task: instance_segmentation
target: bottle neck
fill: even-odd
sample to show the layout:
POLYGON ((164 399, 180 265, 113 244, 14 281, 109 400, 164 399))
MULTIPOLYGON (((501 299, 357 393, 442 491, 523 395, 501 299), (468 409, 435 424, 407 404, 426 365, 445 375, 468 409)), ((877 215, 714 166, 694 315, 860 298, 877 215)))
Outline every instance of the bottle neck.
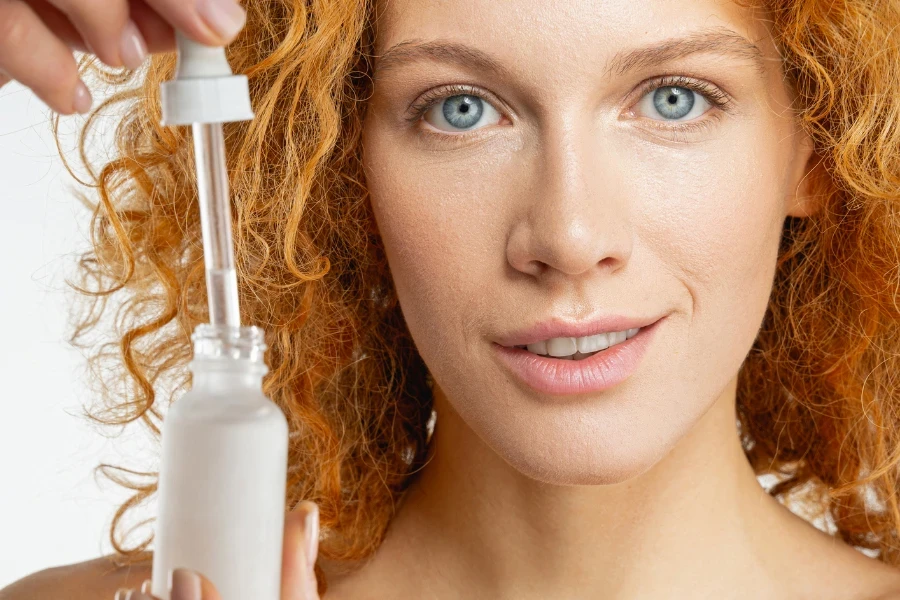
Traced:
POLYGON ((193 389, 214 393, 225 393, 239 389, 261 391, 263 377, 269 370, 263 359, 266 346, 264 342, 264 333, 262 329, 254 326, 237 326, 202 324, 196 327, 192 336, 194 355, 189 367, 193 375, 193 389))
POLYGON ((264 332, 261 328, 254 326, 239 326, 203 323, 197 326, 191 337, 193 342, 194 358, 211 359, 209 360, 232 359, 246 360, 253 363, 264 364, 263 355, 267 347, 264 341, 264 332))
POLYGON ((257 391, 262 390, 262 378, 269 371, 265 365, 251 364, 247 361, 229 360, 230 365, 223 361, 216 361, 197 359, 190 362, 189 367, 192 373, 192 389, 214 394, 228 393, 240 390, 257 391))

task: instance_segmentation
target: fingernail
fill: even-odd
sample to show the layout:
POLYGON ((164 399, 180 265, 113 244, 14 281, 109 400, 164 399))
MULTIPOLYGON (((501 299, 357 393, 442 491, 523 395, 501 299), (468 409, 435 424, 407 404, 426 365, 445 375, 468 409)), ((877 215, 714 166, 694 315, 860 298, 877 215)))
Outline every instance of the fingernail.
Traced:
POLYGON ((92 98, 90 92, 82 80, 79 79, 75 87, 74 100, 74 108, 78 113, 83 114, 87 113, 90 109, 92 105, 92 98))
POLYGON ((230 40, 241 30, 246 20, 246 11, 234 0, 197 0, 197 10, 201 17, 211 29, 223 39, 230 40))
POLYGON ((152 582, 149 578, 143 582, 141 589, 141 592, 147 594, 151 594, 152 582))
POLYGON ((313 570, 316 561, 316 557, 318 546, 319 529, 318 508, 314 503, 305 517, 304 524, 305 546, 305 551, 307 559, 307 565, 310 570, 313 570))
POLYGON ((148 54, 147 47, 143 37, 134 22, 129 20, 123 30, 120 42, 120 56, 124 65, 128 68, 133 70, 138 68, 142 65, 148 54))
POLYGON ((170 596, 182 600, 201 600, 201 581, 198 575, 189 569, 177 568, 171 572, 170 579, 170 596))

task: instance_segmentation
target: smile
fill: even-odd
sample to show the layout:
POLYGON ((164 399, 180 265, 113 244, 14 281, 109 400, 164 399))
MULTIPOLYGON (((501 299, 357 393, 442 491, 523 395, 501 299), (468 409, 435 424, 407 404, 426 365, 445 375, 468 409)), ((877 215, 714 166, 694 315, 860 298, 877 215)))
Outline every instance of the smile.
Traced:
POLYGON ((547 356, 567 360, 581 360, 617 344, 622 343, 636 335, 642 328, 633 328, 622 331, 610 332, 581 337, 556 337, 526 345, 515 346, 515 348, 524 349, 541 356, 547 356))
POLYGON ((492 344, 498 358, 506 371, 516 380, 535 391, 556 396, 601 392, 622 383, 636 371, 657 332, 667 318, 662 318, 646 326, 579 337, 556 337, 523 345, 508 346, 497 343, 492 344))

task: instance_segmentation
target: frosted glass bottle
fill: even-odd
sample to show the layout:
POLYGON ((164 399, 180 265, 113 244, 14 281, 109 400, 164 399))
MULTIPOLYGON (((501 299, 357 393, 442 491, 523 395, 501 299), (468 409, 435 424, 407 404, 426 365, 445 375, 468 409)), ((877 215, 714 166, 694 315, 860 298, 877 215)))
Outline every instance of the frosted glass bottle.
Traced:
POLYGON ((201 324, 193 331, 194 356, 189 365, 193 375, 192 389, 171 405, 164 419, 161 434, 162 454, 158 493, 158 511, 155 529, 151 594, 165 600, 169 600, 170 571, 181 566, 195 570, 210 578, 224 600, 280 600, 280 591, 287 466, 288 426, 281 409, 262 394, 261 379, 269 371, 263 360, 263 330, 259 328, 201 324))

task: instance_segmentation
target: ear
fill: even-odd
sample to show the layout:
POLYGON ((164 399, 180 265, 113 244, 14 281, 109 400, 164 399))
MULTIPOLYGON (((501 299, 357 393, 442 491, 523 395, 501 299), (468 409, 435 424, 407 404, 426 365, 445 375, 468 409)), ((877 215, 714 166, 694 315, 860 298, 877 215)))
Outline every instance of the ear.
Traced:
POLYGON ((815 183, 816 178, 822 175, 821 167, 822 158, 815 150, 813 140, 803 128, 798 126, 797 137, 788 183, 791 192, 785 196, 785 216, 807 217, 820 211, 822 198, 814 193, 818 187, 815 183))

